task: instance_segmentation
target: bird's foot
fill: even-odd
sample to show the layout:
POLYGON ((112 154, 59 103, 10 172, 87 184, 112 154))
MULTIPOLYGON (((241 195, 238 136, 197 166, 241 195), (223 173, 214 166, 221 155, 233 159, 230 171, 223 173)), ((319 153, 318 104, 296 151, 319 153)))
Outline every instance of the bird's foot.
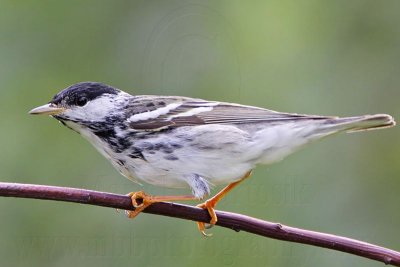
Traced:
POLYGON ((193 200, 197 199, 195 197, 190 195, 178 196, 155 196, 146 194, 144 191, 138 191, 136 192, 132 192, 127 195, 131 197, 133 207, 136 209, 132 211, 128 210, 127 209, 126 213, 129 218, 134 218, 141 212, 149 206, 153 204, 158 202, 171 201, 180 201, 193 200))
POLYGON ((198 227, 201 233, 205 236, 211 236, 211 234, 206 234, 205 230, 210 228, 216 224, 218 219, 214 208, 221 199, 235 187, 251 175, 251 171, 248 171, 241 179, 237 181, 230 184, 224 188, 214 196, 203 203, 196 206, 207 210, 210 215, 211 219, 208 226, 203 222, 197 222, 198 227))
POLYGON ((212 227, 216 224, 218 219, 214 209, 218 201, 215 200, 215 198, 212 198, 205 201, 205 202, 198 205, 196 206, 203 209, 207 209, 208 212, 211 218, 209 225, 205 225, 207 224, 203 222, 197 222, 198 228, 201 233, 205 236, 208 237, 213 235, 205 232, 206 229, 210 229, 212 227))
POLYGON ((131 192, 127 195, 131 197, 133 207, 136 209, 132 211, 128 210, 124 211, 128 217, 129 218, 133 219, 134 218, 145 209, 149 206, 158 201, 154 201, 152 196, 148 195, 143 191, 139 191, 135 192, 131 192))
MULTIPOLYGON (((136 217, 140 213, 149 206, 154 203, 162 201, 175 200, 192 200, 195 198, 192 196, 152 196, 147 194, 143 191, 136 192, 131 192, 127 195, 131 198, 133 207, 136 209, 132 211, 127 209, 125 212, 128 217, 132 219, 136 217)), ((203 209, 207 209, 211 217, 209 224, 211 225, 207 225, 203 222, 197 222, 198 228, 204 236, 212 236, 212 234, 208 234, 204 231, 210 228, 217 223, 217 217, 214 208, 217 204, 218 200, 214 198, 210 198, 203 203, 196 206, 203 209)))

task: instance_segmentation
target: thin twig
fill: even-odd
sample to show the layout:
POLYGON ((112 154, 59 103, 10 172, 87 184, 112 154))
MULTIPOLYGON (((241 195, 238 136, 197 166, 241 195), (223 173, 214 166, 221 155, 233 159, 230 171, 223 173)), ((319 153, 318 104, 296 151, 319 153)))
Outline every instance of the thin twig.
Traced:
MULTIPOLYGON (((232 229, 236 231, 244 231, 258 235, 286 241, 301 243, 340 251, 379 261, 389 265, 400 266, 400 252, 364 242, 344 237, 301 229, 287 226, 277 223, 269 222, 238 214, 220 211, 217 211, 218 220, 217 225, 223 227, 232 229)), ((127 210, 134 210, 129 196, 81 189, 27 184, 9 183, 0 183, 0 196, 10 197, 42 199, 71 202, 101 206, 127 210)), ((173 203, 162 202, 153 204, 143 212, 154 214, 167 216, 196 221, 208 222, 210 218, 207 211, 195 207, 173 203)))

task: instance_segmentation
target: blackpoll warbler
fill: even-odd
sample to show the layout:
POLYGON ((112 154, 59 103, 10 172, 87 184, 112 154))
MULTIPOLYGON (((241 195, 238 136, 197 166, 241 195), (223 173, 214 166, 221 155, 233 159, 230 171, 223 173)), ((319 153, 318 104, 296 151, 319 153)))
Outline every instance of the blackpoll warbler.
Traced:
MULTIPOLYGON (((194 195, 186 196, 150 196, 141 191, 129 193, 136 210, 127 213, 132 218, 154 202, 173 200, 201 199, 210 194, 211 185, 230 184, 213 197, 199 205, 210 213, 212 226, 218 221, 213 209, 218 201, 235 186, 247 177, 257 164, 271 164, 282 159, 310 142, 338 132, 353 132, 394 126, 395 122, 390 115, 382 114, 342 118, 312 115, 306 115, 278 112, 256 107, 184 97, 143 95, 134 96, 104 84, 95 82, 80 82, 61 91, 47 104, 29 111, 33 114, 45 114, 50 115, 69 128, 79 133, 97 148, 100 153, 105 156, 122 175, 134 181, 140 180, 155 185, 174 188, 190 187, 194 195)), ((200 231, 205 234, 205 223, 198 223, 200 231)))

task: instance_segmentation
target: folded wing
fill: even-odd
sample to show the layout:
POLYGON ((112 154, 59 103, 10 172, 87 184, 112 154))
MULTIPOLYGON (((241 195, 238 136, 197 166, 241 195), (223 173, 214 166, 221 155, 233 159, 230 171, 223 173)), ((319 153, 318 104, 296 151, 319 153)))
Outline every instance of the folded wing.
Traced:
POLYGON ((137 130, 148 131, 155 131, 163 129, 178 127, 211 124, 234 124, 268 122, 274 123, 280 121, 311 120, 329 119, 335 117, 331 117, 312 115, 304 115, 292 113, 282 113, 270 110, 255 107, 229 103, 208 101, 188 98, 176 98, 162 106, 147 112, 132 115, 128 120, 130 128, 137 130))

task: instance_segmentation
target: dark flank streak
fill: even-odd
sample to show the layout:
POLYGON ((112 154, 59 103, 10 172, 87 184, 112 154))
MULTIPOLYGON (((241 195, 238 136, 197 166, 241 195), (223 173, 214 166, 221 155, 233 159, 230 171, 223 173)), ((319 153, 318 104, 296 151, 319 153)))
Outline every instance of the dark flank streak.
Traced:
POLYGON ((146 160, 142 152, 142 150, 136 147, 132 147, 132 150, 128 156, 131 158, 136 159, 141 159, 145 161, 146 161, 146 160))
POLYGON ((154 150, 155 148, 155 146, 150 142, 144 142, 140 144, 140 146, 143 150, 150 151, 154 150))
POLYGON ((170 148, 167 148, 162 151, 162 152, 166 154, 170 154, 174 152, 174 149, 170 148))
POLYGON ((155 106, 155 104, 151 102, 150 102, 146 104, 146 107, 151 107, 155 106))
POLYGON ((183 145, 176 143, 172 143, 171 146, 176 149, 182 148, 183 146, 183 145))
POLYGON ((194 141, 194 138, 188 135, 184 134, 179 134, 175 136, 180 139, 181 139, 181 140, 186 142, 190 142, 194 141))
POLYGON ((169 154, 173 153, 176 149, 182 148, 183 146, 177 143, 167 143, 169 142, 156 143, 154 144, 150 142, 144 142, 140 143, 139 147, 147 152, 153 151, 159 151, 164 153, 169 154))
POLYGON ((174 161, 179 160, 179 158, 173 155, 168 155, 163 158, 167 160, 174 161))
MULTIPOLYGON (((119 123, 121 121, 121 117, 119 116, 113 115, 115 116, 109 116, 105 118, 105 124, 112 125, 119 123)), ((126 126, 122 124, 119 126, 123 126, 127 127, 126 126)))
POLYGON ((209 145, 203 145, 199 144, 195 143, 197 144, 191 144, 189 145, 197 149, 202 150, 213 150, 222 149, 222 147, 213 146, 209 145))
MULTIPOLYGON (((108 129, 104 126, 105 130, 101 130, 94 131, 94 134, 107 143, 114 152, 118 153, 122 153, 132 148, 132 144, 129 138, 117 137, 114 129, 108 129)), ((138 158, 136 157, 140 157, 144 159, 143 155, 139 156, 137 155, 132 157, 138 158)), ((103 127, 98 127, 100 129, 103 127)), ((135 153, 132 154, 135 155, 135 153)))
POLYGON ((154 145, 154 149, 158 151, 159 150, 165 148, 165 147, 164 143, 157 143, 154 145))
POLYGON ((117 147, 116 151, 117 153, 121 153, 127 150, 131 147, 132 143, 128 140, 130 139, 118 137, 117 139, 116 137, 117 143, 117 147))
POLYGON ((113 129, 105 129, 107 130, 102 130, 96 131, 94 132, 96 136, 97 136, 102 139, 107 140, 115 136, 115 133, 113 129))

